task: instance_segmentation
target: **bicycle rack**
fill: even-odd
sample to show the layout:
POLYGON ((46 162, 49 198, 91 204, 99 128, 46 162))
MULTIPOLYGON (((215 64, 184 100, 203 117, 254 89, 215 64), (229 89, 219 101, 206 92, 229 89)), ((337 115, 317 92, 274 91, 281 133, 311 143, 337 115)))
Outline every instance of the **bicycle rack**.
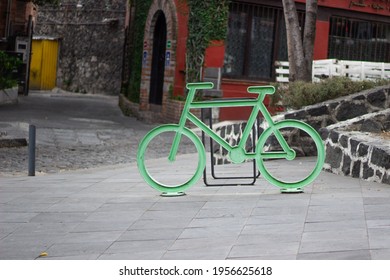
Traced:
MULTIPOLYGON (((227 176, 217 176, 215 168, 215 160, 213 155, 214 153, 214 141, 210 136, 210 147, 211 175, 214 180, 233 180, 248 179, 252 179, 252 181, 243 183, 242 182, 232 183, 218 183, 212 184, 208 182, 207 177, 207 167, 205 167, 203 175, 203 179, 206 186, 243 186, 254 185, 257 179, 260 175, 260 173, 257 169, 255 160, 253 160, 253 174, 250 176, 235 176, 231 177, 227 176)), ((254 144, 259 136, 259 131, 255 129, 255 125, 252 129, 253 133, 252 134, 252 140, 254 144)), ((213 123, 212 125, 212 108, 206 108, 210 110, 209 126, 212 130, 213 123)), ((206 147, 205 133, 202 130, 202 144, 206 147)), ((205 121, 204 112, 205 108, 201 108, 201 117, 202 121, 205 121)), ((256 126, 260 125, 259 124, 259 116, 257 119, 256 126)), ((253 145, 252 150, 253 152, 255 149, 255 145, 253 145)))

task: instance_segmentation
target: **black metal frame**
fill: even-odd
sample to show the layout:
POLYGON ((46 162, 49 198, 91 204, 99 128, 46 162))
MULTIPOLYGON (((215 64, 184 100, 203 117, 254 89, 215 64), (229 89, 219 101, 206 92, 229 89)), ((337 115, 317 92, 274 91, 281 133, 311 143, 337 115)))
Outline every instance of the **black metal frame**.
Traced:
MULTIPOLYGON (((222 184, 223 183, 212 184, 208 183, 207 178, 207 168, 205 167, 203 175, 203 180, 206 186, 243 186, 254 185, 257 179, 260 175, 260 173, 257 169, 255 160, 253 160, 253 176, 238 176, 228 177, 220 176, 216 175, 214 166, 216 165, 215 162, 214 155, 213 157, 214 151, 213 147, 214 141, 210 136, 210 147, 211 175, 214 180, 233 180, 248 179, 252 179, 252 181, 248 183, 247 182, 241 183, 243 182, 222 184)), ((257 139, 259 135, 258 129, 257 132, 254 126, 252 136, 253 143, 255 143, 257 139)), ((208 108, 210 113, 209 124, 211 130, 213 125, 212 122, 212 108, 208 108)), ((205 147, 206 142, 205 135, 204 131, 202 131, 202 142, 205 147)), ((205 121, 204 114, 204 110, 207 108, 201 108, 201 117, 202 121, 205 121)), ((252 150, 253 152, 255 149, 255 145, 253 145, 252 150)), ((258 127, 259 121, 259 117, 256 124, 258 127)))

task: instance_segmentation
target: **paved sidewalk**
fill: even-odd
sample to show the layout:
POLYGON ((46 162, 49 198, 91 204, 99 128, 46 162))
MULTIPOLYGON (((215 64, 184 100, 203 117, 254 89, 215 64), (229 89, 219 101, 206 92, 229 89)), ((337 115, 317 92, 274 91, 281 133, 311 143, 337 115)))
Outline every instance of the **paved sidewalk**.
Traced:
MULTIPOLYGON (((201 180, 182 197, 162 197, 142 180, 135 163, 136 148, 141 137, 153 127, 123 116, 117 105, 117 97, 34 92, 27 97, 20 97, 19 105, 0 106, 0 137, 27 137, 28 124, 37 124, 37 177, 27 177, 27 147, 0 148, 0 259, 217 259, 390 259, 390 190, 388 186, 323 172, 302 194, 281 194, 278 188, 271 186, 260 177, 254 186, 205 187, 201 180)), ((177 174, 167 175, 164 161, 158 158, 170 148, 166 138, 159 138, 158 143, 152 147, 149 162, 164 179, 178 178, 177 174)), ((288 167, 278 161, 272 161, 271 169, 297 176, 311 160, 307 159, 300 164, 288 167)), ((250 174, 251 164, 221 166, 224 174, 250 174)), ((194 155, 180 155, 181 166, 189 166, 194 160, 194 155)))
MULTIPOLYGON (((277 188, 270 185, 260 177, 254 186, 205 187, 201 180, 182 197, 161 197, 158 192, 146 185, 140 176, 135 163, 32 177, 1 178, 0 189, 0 259, 168 259, 276 259, 280 260, 299 259, 390 259, 390 190, 388 186, 323 172, 302 194, 281 194, 277 188), (42 252, 47 252, 47 257, 39 257, 42 252)), ((294 171, 277 161, 272 161, 273 168, 298 173, 298 168, 294 171)), ((246 172, 249 168, 247 164, 226 166, 228 173, 240 168, 246 172)), ((179 158, 189 163, 193 160, 193 155, 183 155, 179 158)), ((150 161, 154 166, 164 166, 160 158, 150 161)))

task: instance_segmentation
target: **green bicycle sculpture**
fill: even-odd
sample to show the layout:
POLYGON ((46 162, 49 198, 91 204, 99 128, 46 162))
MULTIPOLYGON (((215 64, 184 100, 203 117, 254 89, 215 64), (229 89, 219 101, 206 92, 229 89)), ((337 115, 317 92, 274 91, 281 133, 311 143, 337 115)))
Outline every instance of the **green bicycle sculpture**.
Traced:
MULTIPOLYGON (((321 138, 315 129, 303 122, 295 120, 283 120, 275 123, 263 102, 267 94, 273 94, 276 89, 272 86, 254 86, 248 87, 248 93, 258 94, 256 98, 250 99, 220 99, 204 101, 193 101, 197 90, 211 89, 215 86, 211 82, 187 83, 188 95, 178 124, 167 124, 156 127, 147 133, 139 145, 137 153, 137 163, 141 175, 150 186, 163 193, 177 193, 182 192, 196 183, 202 176, 206 163, 206 152, 204 146, 198 136, 191 130, 186 127, 186 122, 189 120, 228 152, 229 159, 233 163, 242 163, 247 160, 255 160, 261 175, 270 183, 287 191, 292 191, 300 190, 315 180, 322 170, 325 158, 324 146, 321 138), (175 162, 179 146, 185 137, 188 142, 194 144, 198 159, 194 163, 194 171, 187 172, 188 178, 176 184, 167 184, 156 178, 148 168, 145 158, 145 154, 152 141, 157 139, 164 133, 172 133, 171 144, 168 157, 168 162, 175 162), (297 156, 296 151, 290 146, 282 132, 286 129, 299 130, 312 140, 316 156, 316 160, 313 167, 304 178, 290 182, 272 175, 272 170, 265 165, 266 160, 285 159, 292 162, 297 156), (238 143, 234 146, 230 144, 190 111, 191 109, 212 108, 220 108, 222 107, 253 107, 245 128, 238 143), (255 151, 247 152, 246 144, 260 111, 268 125, 258 139, 255 151), (278 144, 279 150, 267 150, 271 136, 278 144)), ((186 165, 181 167, 186 169, 186 165)))

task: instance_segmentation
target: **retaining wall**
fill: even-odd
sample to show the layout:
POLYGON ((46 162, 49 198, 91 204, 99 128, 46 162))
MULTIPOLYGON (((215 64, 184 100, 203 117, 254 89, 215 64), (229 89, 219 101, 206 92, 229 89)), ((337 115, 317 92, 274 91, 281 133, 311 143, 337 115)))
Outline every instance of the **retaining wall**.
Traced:
MULTIPOLYGON (((285 113, 274 117, 275 122, 285 119, 295 119, 304 121, 320 131, 325 144, 326 156, 325 170, 336 173, 378 182, 390 184, 389 172, 390 164, 390 139, 380 137, 379 131, 390 130, 389 110, 390 104, 390 86, 383 86, 307 107, 302 109, 285 113)), ((215 125, 216 132, 232 144, 237 143, 245 126, 245 122, 226 122, 215 125)), ((218 164, 229 163, 226 151, 215 144, 215 160, 218 164)), ((259 126, 260 134, 266 125, 261 122, 259 126)), ((247 150, 252 149, 252 144, 248 143, 247 150)))
POLYGON ((381 112, 368 114, 330 126, 321 130, 322 136, 325 142, 326 152, 326 161, 324 169, 333 173, 349 176, 382 183, 390 184, 390 138, 382 131, 390 131, 390 108, 381 112))

